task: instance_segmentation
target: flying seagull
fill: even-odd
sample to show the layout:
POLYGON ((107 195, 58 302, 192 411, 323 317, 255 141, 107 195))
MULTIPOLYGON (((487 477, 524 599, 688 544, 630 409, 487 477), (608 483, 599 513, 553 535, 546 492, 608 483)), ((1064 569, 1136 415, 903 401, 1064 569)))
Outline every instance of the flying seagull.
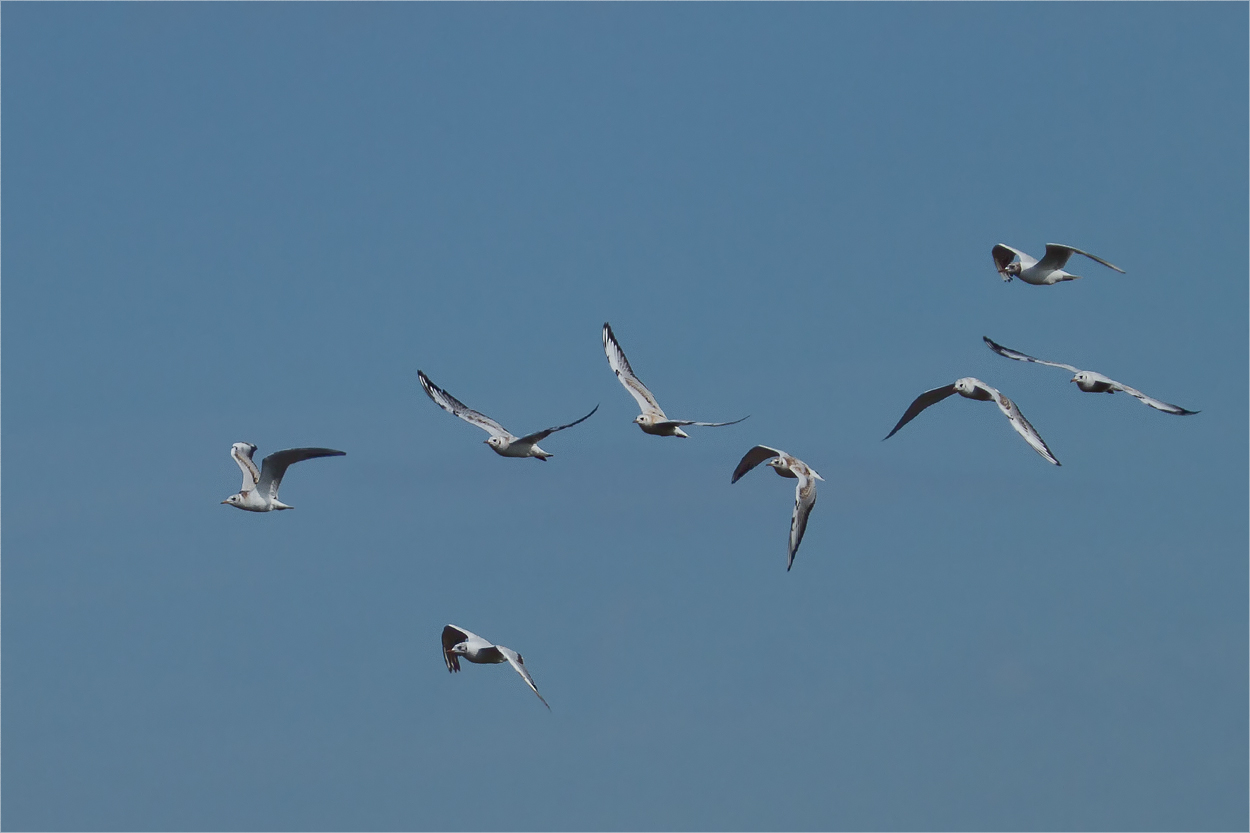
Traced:
POLYGON ((988 347, 996 353, 1007 358, 1061 368, 1076 373, 1070 381, 1076 383, 1083 392, 1110 393, 1121 391, 1128 393, 1150 407, 1166 413, 1178 415, 1192 415, 1200 412, 1190 410, 1152 398, 1137 390, 1093 371, 1084 371, 1070 365, 1042 360, 1017 351, 1006 348, 990 339, 982 336, 988 347))
POLYGON ((432 382, 420 369, 418 374, 421 385, 429 397, 440 407, 463 420, 488 432, 491 436, 485 442, 500 456, 519 458, 532 457, 544 461, 553 455, 539 448, 537 443, 554 433, 579 424, 597 411, 598 405, 589 413, 576 421, 518 437, 512 434, 496 421, 468 407, 432 382))
POLYGON ((744 417, 734 421, 717 423, 686 420, 670 420, 660 407, 655 397, 636 376, 615 337, 609 324, 605 322, 602 332, 603 345, 610 367, 623 386, 637 402, 643 412, 633 420, 646 433, 659 436, 688 437, 681 426, 719 427, 735 424, 749 417, 744 417))
POLYGON ((1061 465, 1040 436, 1012 401, 996 389, 973 377, 963 377, 952 384, 926 391, 913 401, 897 424, 884 439, 888 439, 926 408, 956 393, 967 398, 983 401, 994 401, 1013 427, 1035 451, 1056 466, 1061 465))
POLYGON ((816 480, 824 481, 821 476, 802 461, 783 451, 758 444, 748 451, 741 460, 732 475, 731 484, 736 482, 748 472, 764 461, 780 476, 797 479, 794 506, 790 531, 787 571, 791 568, 806 528, 810 512, 816 501, 816 480))
POLYGON ((459 657, 463 656, 469 662, 481 664, 496 664, 508 662, 550 711, 550 706, 539 692, 531 676, 525 667, 521 655, 506 647, 492 644, 481 637, 457 626, 449 624, 444 627, 442 634, 443 655, 449 672, 456 672, 460 670, 459 657))
POLYGON ((294 508, 278 501, 279 486, 287 469, 291 464, 313 458, 331 456, 344 456, 346 452, 324 448, 296 448, 279 451, 265 457, 259 471, 252 458, 258 446, 245 442, 237 442, 232 445, 231 455, 239 466, 243 475, 241 491, 221 502, 247 511, 264 512, 294 508))
POLYGON ((1025 282, 1034 285, 1050 285, 1060 282, 1078 279, 1082 277, 1062 271, 1070 256, 1075 253, 1089 258, 1117 272, 1124 273, 1124 270, 1094 255, 1076 248, 1059 244, 1047 244, 1045 254, 1040 262, 1022 251, 1000 243, 994 246, 992 253, 997 269, 1005 282, 1010 282, 1015 275, 1025 282))

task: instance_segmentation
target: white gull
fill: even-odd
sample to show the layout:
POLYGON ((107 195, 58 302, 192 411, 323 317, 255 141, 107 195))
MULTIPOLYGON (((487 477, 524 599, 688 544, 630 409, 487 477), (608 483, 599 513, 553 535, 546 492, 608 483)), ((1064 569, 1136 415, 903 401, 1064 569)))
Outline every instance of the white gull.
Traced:
POLYGON ((519 653, 500 645, 494 645, 481 637, 455 625, 447 624, 442 631, 442 643, 444 659, 450 673, 460 671, 459 657, 463 656, 469 662, 481 664, 495 664, 508 662, 550 711, 550 706, 539 692, 519 653))
POLYGON ((579 424, 597 411, 598 405, 582 418, 568 424, 552 427, 520 437, 513 435, 499 423, 468 407, 432 382, 422 371, 418 370, 419 380, 427 395, 440 407, 463 420, 488 432, 491 436, 485 442, 500 456, 519 458, 532 457, 544 461, 553 455, 539 448, 537 443, 554 433, 579 424))
POLYGON ((884 439, 888 439, 926 408, 956 393, 964 397, 981 401, 994 401, 1013 427, 1037 453, 1056 466, 1061 465, 1051 452, 1044 441, 1012 401, 996 389, 973 377, 963 377, 952 384, 926 391, 913 401, 897 424, 884 439))
POLYGON ((1001 243, 993 246, 992 255, 997 269, 1005 282, 1010 282, 1014 275, 1026 283, 1037 285, 1052 285, 1059 282, 1078 279, 1082 276, 1066 273, 1063 268, 1072 254, 1080 254, 1122 274, 1124 270, 1094 255, 1076 248, 1059 244, 1047 244, 1044 257, 1039 261, 1022 251, 1001 243))
POLYGON ((344 456, 346 452, 324 448, 295 448, 275 452, 265 457, 259 470, 252 459, 257 446, 242 441, 232 444, 231 455, 241 469, 243 477, 241 491, 221 502, 247 511, 266 512, 294 508, 278 501, 279 486, 288 467, 294 463, 313 458, 331 456, 344 456))
POLYGON ((1085 392, 1105 393, 1126 392, 1145 404, 1162 412, 1177 415, 1193 415, 1200 412, 1190 410, 1155 399, 1133 388, 1111 379, 1097 372, 1080 370, 1072 365, 1042 360, 1005 347, 983 336, 983 340, 992 351, 1006 358, 1056 367, 1067 370, 1075 374, 1070 381, 1076 383, 1079 389, 1085 392))
POLYGON ((671 420, 664 413, 655 397, 634 373, 609 324, 604 322, 602 333, 603 344, 610 367, 623 386, 637 402, 642 413, 633 420, 645 433, 658 436, 689 437, 682 429, 683 426, 720 427, 738 423, 749 417, 745 417, 729 422, 701 422, 689 420, 671 420))
POLYGON ((816 481, 824 479, 801 460, 783 451, 758 444, 744 455, 732 475, 731 484, 736 482, 748 472, 764 461, 781 477, 797 478, 794 507, 790 532, 787 571, 791 568, 798 548, 805 532, 810 512, 816 500, 816 481))

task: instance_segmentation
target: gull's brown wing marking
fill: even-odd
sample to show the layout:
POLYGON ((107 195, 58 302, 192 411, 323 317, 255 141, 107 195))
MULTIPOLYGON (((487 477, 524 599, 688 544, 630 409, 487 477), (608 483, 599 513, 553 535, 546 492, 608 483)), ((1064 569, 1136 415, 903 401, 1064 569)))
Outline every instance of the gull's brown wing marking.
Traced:
POLYGON ((1024 416, 1016 404, 1010 399, 995 389, 986 385, 1001 411, 1009 420, 1012 426, 1037 453, 1056 466, 1062 465, 1053 454, 1038 433, 1024 416))
POLYGON ((796 554, 805 532, 811 510, 816 500, 816 481, 805 473, 798 475, 798 482, 796 486, 796 500, 792 520, 789 542, 789 553, 787 571, 791 568, 796 554))

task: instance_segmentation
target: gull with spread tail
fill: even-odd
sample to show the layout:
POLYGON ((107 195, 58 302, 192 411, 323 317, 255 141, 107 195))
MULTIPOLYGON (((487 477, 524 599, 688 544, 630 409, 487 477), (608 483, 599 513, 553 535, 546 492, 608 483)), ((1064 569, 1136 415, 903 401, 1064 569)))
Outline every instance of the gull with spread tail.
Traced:
POLYGON ((623 386, 637 402, 642 413, 633 420, 645 433, 658 436, 689 437, 681 428, 685 426, 718 427, 736 424, 749 417, 745 417, 729 422, 701 422, 689 420, 672 420, 667 417, 654 396, 634 373, 609 324, 605 322, 602 332, 603 345, 610 367, 623 386))
POLYGON ((1037 432, 1020 411, 1015 403, 996 389, 973 377, 963 377, 952 384, 926 391, 913 401, 897 424, 884 439, 891 437, 926 408, 956 393, 964 397, 980 401, 994 401, 1013 427, 1037 453, 1056 466, 1061 465, 1037 432))
POLYGON ((520 437, 513 435, 499 423, 468 407, 432 382, 422 371, 418 370, 419 381, 427 394, 438 406, 461 419, 486 431, 491 435, 485 442, 498 454, 505 457, 523 458, 531 457, 544 461, 553 455, 539 448, 537 443, 554 433, 581 423, 597 411, 598 405, 582 418, 567 424, 549 428, 520 437))
POLYGON ((824 478, 801 460, 781 450, 757 444, 744 455, 732 475, 731 484, 736 482, 748 472, 764 461, 780 476, 797 479, 794 506, 790 531, 787 571, 791 569, 798 548, 803 538, 811 510, 816 500, 816 481, 824 478))
POLYGON ((284 450, 273 453, 264 458, 259 470, 252 459, 257 446, 246 442, 237 442, 232 445, 231 455, 241 469, 243 477, 241 491, 221 502, 241 509, 254 512, 265 512, 295 508, 278 501, 279 486, 286 471, 291 464, 313 458, 331 456, 344 456, 346 452, 324 448, 297 448, 284 450))
POLYGON ((539 692, 531 676, 525 667, 522 656, 509 648, 491 643, 481 637, 455 625, 447 624, 442 631, 442 643, 444 659, 449 672, 458 672, 460 668, 459 657, 463 657, 470 662, 480 664, 496 664, 508 662, 550 711, 550 706, 539 692))

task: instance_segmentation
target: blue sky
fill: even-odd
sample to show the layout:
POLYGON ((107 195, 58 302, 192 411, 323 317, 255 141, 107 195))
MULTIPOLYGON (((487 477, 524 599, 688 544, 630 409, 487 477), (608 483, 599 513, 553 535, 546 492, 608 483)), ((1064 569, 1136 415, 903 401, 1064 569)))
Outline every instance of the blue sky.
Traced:
POLYGON ((3 825, 10 829, 1244 829, 1248 822, 1247 711, 1247 7, 1243 4, 837 4, 5 4, 3 8, 3 825), (348 456, 298 464, 282 486, 293 511, 256 516, 219 505, 240 479, 228 448, 242 439, 261 449, 329 445, 348 456), (419 390, 416 370, 519 433, 599 413, 544 443, 551 462, 502 459, 419 390), (605 319, 670 415, 747 422, 674 440, 644 436, 598 342, 605 319), (796 453, 826 477, 792 572, 784 569, 793 485, 762 469, 729 486, 738 457, 758 442, 796 453), (1012 396, 1064 464, 1052 468, 1022 443, 992 405, 953 398, 881 441, 917 393, 973 374, 1012 396), (1047 288, 1000 281, 989 256, 998 241, 1039 255, 1047 241, 1079 246, 1127 269, 1125 276, 1082 261, 1083 280, 1047 288), (439 630, 450 621, 522 652, 551 712, 506 668, 474 665, 451 677, 439 657, 439 630), (1126 397, 1080 394, 1060 371, 1000 359, 982 338, 1100 372, 1202 414, 1169 417, 1126 397))

